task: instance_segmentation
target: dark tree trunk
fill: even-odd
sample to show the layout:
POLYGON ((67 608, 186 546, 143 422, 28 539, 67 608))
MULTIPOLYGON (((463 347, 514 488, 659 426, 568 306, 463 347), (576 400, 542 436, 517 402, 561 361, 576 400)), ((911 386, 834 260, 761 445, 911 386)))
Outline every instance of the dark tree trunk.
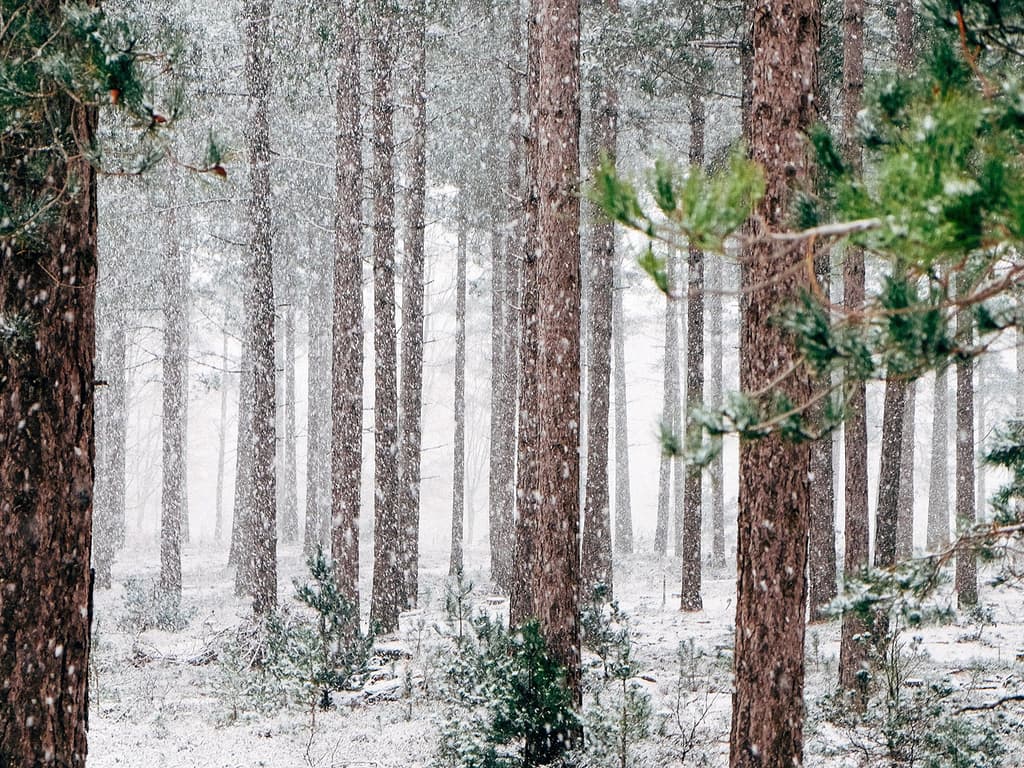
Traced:
POLYGON ((337 113, 335 238, 334 253, 331 420, 333 428, 331 442, 331 544, 335 579, 341 594, 348 602, 356 619, 350 631, 358 628, 359 604, 359 521, 362 466, 363 386, 363 279, 361 253, 362 203, 362 145, 359 92, 360 55, 357 18, 358 0, 347 0, 340 8, 336 102, 337 113))
MULTIPOLYGON (((606 600, 613 597, 613 572, 609 482, 609 419, 614 280, 615 240, 614 223, 591 205, 590 255, 587 273, 590 285, 590 341, 588 387, 587 452, 582 553, 582 586, 584 598, 589 599, 599 584, 607 589, 606 600)), ((592 109, 591 168, 595 174, 602 157, 614 164, 616 148, 618 92, 610 74, 606 74, 594 88, 592 109)), ((611 0, 611 10, 617 10, 617 0, 611 0)))
MULTIPOLYGON (((740 441, 740 460, 735 667, 729 764, 734 768, 788 768, 802 763, 804 705, 803 698, 810 451, 808 443, 791 442, 776 434, 761 439, 740 441)), ((809 169, 804 133, 817 118, 814 99, 821 14, 818 0, 797 0, 783 14, 767 3, 758 3, 751 8, 753 44, 750 143, 752 158, 766 169, 766 193, 750 223, 753 235, 743 252, 740 387, 745 393, 760 390, 793 364, 796 369, 779 385, 795 403, 806 402, 812 390, 792 339, 773 320, 774 314, 808 287, 803 272, 791 268, 802 256, 802 250, 783 251, 763 236, 765 227, 775 230, 784 227, 793 187, 806 181, 809 169)))
MULTIPOLYGON (((5 210, 20 213, 41 200, 47 201, 47 215, 37 218, 27 238, 20 226, 5 222, 0 241, 0 308, 5 327, 0 356, 0 564, 0 675, 3 693, 0 720, 0 763, 6 766, 84 766, 87 752, 89 655, 92 598, 90 565, 94 475, 95 291, 97 272, 97 205, 95 172, 82 148, 94 146, 98 113, 44 78, 40 87, 51 94, 32 103, 46 118, 22 132, 6 132, 0 144, 0 164, 5 170, 0 200, 5 210), (21 330, 9 335, 8 320, 16 321, 21 330)), ((58 29, 63 21, 63 4, 52 0, 31 4, 32 23, 58 29)), ((5 43, 5 54, 33 56, 36 52, 5 43)))
POLYGON ((249 93, 249 110, 246 127, 246 139, 250 159, 249 242, 253 271, 249 297, 248 333, 252 346, 253 389, 252 408, 253 433, 251 479, 251 542, 247 552, 250 562, 254 616, 264 616, 275 608, 277 600, 276 549, 277 537, 275 448, 276 444, 275 351, 274 337, 275 309, 273 277, 269 123, 270 93, 269 26, 271 21, 269 0, 244 0, 246 54, 245 77, 249 93))
MULTIPOLYGON (((844 430, 846 474, 844 580, 855 578, 869 563, 869 527, 867 457, 866 390, 864 382, 853 384, 844 430)), ((856 135, 856 119, 862 100, 864 68, 864 0, 843 0, 843 131, 847 160, 857 169, 861 164, 861 150, 856 135)), ((867 645, 857 639, 865 633, 865 625, 853 611, 843 615, 840 651, 839 678, 841 690, 862 692, 862 671, 867 662, 867 645)), ((856 311, 863 305, 865 292, 864 255, 862 249, 851 247, 845 251, 844 278, 845 304, 847 311, 856 311)))
MULTIPOLYGON (((701 440, 701 429, 695 422, 691 422, 689 414, 703 405, 704 393, 704 254, 698 249, 691 247, 688 251, 687 328, 686 439, 689 445, 701 440)), ((684 517, 681 535, 682 576, 681 581, 681 609, 685 611, 702 610, 701 584, 702 546, 702 468, 694 464, 685 464, 684 517)), ((690 124, 690 145, 689 158, 691 167, 701 167, 704 162, 705 105, 702 95, 695 87, 689 96, 690 124)), ((697 29, 703 29, 702 19, 697 29)))
POLYGON ((399 474, 401 483, 399 492, 401 564, 404 583, 401 608, 408 609, 416 607, 418 599, 421 457, 422 432, 421 426, 424 326, 425 199, 427 182, 426 23, 426 0, 420 0, 413 9, 413 30, 409 45, 413 59, 410 83, 410 101, 413 106, 410 154, 410 176, 406 217, 407 229, 403 275, 401 400, 399 404, 400 423, 399 474))
MULTIPOLYGON (((956 497, 955 504, 957 533, 970 529, 976 520, 975 473, 973 359, 958 360, 956 367, 956 497)), ((970 545, 962 544, 957 548, 955 583, 959 609, 974 607, 978 601, 977 561, 974 549, 970 545)), ((956 314, 956 331, 959 345, 965 348, 970 347, 973 335, 972 319, 968 311, 962 310, 956 314)), ((960 284, 965 278, 961 275, 958 280, 958 291, 963 290, 960 284)))
POLYGON ((395 26, 390 4, 382 0, 374 0, 372 7, 373 37, 372 47, 373 95, 374 216, 373 234, 375 389, 374 411, 375 425, 375 509, 373 586, 371 600, 371 626, 383 634, 397 630, 404 582, 398 543, 401 535, 398 472, 397 399, 397 352, 395 316, 395 233, 394 210, 395 202, 393 100, 392 81, 395 59, 395 26))
POLYGON ((907 391, 906 404, 902 428, 902 442, 900 466, 899 495, 897 514, 897 559, 902 560, 910 558, 913 554, 914 516, 914 474, 916 381, 909 381, 907 391))
POLYGON ((629 465, 628 411, 626 377, 624 314, 622 296, 625 286, 622 279, 621 257, 614 259, 614 290, 612 300, 613 369, 615 434, 615 552, 630 554, 633 550, 633 527, 631 509, 629 465))
POLYGON ((897 557, 897 547, 900 480, 902 472, 903 427, 906 414, 908 383, 904 378, 891 378, 886 381, 883 411, 883 426, 879 475, 879 486, 875 522, 875 540, 874 567, 888 567, 895 564, 897 557))
POLYGON ((456 338, 454 384, 454 420, 455 424, 454 441, 452 529, 449 575, 454 577, 463 574, 463 531, 465 512, 465 370, 466 344, 466 293, 467 227, 460 199, 460 219, 458 224, 456 287, 456 338))
MULTIPOLYGON (((249 558, 244 554, 249 551, 251 534, 252 466, 253 427, 252 419, 253 378, 251 344, 247 336, 248 310, 244 311, 239 379, 239 396, 237 429, 235 481, 231 540, 228 562, 236 566, 235 579, 235 595, 249 594, 251 589, 251 578, 249 558)), ((243 282, 247 294, 248 284, 251 280, 251 268, 246 266, 243 282)))
MULTIPOLYGON (((671 374, 673 378, 674 394, 672 432, 681 447, 684 436, 683 426, 685 417, 683 405, 686 395, 683 389, 683 378, 680 373, 688 368, 680 344, 680 339, 684 344, 687 337, 687 320, 685 311, 685 287, 688 281, 684 274, 684 259, 681 253, 673 260, 676 267, 676 275, 673 282, 673 290, 678 298, 675 310, 676 320, 674 344, 675 353, 671 355, 671 374)), ((678 452, 672 459, 672 524, 671 522, 673 557, 681 557, 684 509, 685 469, 682 452, 678 452)))
MULTIPOLYGON (((722 321, 723 261, 719 255, 710 252, 706 257, 707 356, 709 360, 708 370, 709 376, 706 389, 706 401, 709 408, 720 408, 723 400, 722 387, 723 358, 722 321)), ((712 461, 708 471, 712 525, 712 562, 715 568, 726 568, 724 495, 724 460, 720 450, 712 461)))
POLYGON ((185 485, 187 450, 186 432, 188 345, 187 285, 189 278, 188 257, 182 253, 173 206, 166 222, 168 253, 162 263, 162 280, 164 296, 164 317, 162 375, 162 480, 160 542, 160 589, 163 598, 173 605, 180 604, 182 583, 181 564, 182 521, 185 514, 185 485))
MULTIPOLYGON (((579 59, 580 21, 578 0, 532 0, 529 42, 536 81, 529 86, 528 112, 535 116, 533 162, 527 163, 531 189, 537 195, 535 255, 537 352, 534 400, 523 400, 524 408, 535 411, 535 432, 526 430, 536 440, 534 486, 539 501, 528 511, 532 524, 517 533, 531 537, 528 580, 532 609, 553 656, 565 668, 566 684, 578 706, 581 700, 579 602, 580 598, 579 511, 580 254, 579 233, 579 59)), ((540 743, 527 743, 527 753, 540 758, 555 757, 575 740, 575 735, 555 727, 540 743)))
POLYGON ((930 471, 927 514, 927 531, 926 548, 928 552, 935 553, 945 548, 949 541, 948 435, 949 408, 948 379, 948 370, 944 368, 935 372, 934 387, 930 471))

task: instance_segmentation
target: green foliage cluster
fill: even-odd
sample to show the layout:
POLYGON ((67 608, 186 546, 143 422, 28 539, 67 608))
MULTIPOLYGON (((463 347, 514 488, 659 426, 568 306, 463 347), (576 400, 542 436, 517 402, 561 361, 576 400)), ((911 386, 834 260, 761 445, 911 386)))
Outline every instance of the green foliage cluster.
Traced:
POLYGON ((227 687, 236 702, 259 709, 294 703, 308 706, 315 704, 325 709, 331 706, 331 692, 358 689, 364 681, 373 646, 373 637, 362 634, 353 607, 338 591, 330 565, 320 550, 307 561, 312 581, 295 583, 295 599, 313 612, 293 612, 283 608, 268 615, 261 625, 243 628, 221 653, 222 667, 230 683, 227 687))
POLYGON ((504 768, 553 764, 569 750, 577 746, 580 727, 571 696, 564 682, 564 670, 551 656, 536 621, 530 621, 515 630, 509 630, 502 622, 482 613, 476 613, 467 622, 466 615, 471 612, 467 591, 461 583, 451 591, 452 599, 447 600, 450 627, 458 627, 458 634, 453 634, 442 684, 445 702, 436 765, 467 768, 504 768))

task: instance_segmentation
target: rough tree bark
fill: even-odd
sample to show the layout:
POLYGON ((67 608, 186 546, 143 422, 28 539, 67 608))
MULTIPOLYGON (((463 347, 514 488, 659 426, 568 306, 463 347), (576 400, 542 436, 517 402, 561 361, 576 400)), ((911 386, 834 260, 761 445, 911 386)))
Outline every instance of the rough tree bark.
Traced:
MULTIPOLYGON (((684 387, 685 377, 681 374, 689 369, 684 350, 687 336, 686 291, 687 280, 685 264, 686 260, 682 253, 678 253, 674 259, 676 274, 673 282, 675 294, 679 297, 675 312, 676 318, 675 354, 671 355, 672 373, 675 388, 672 427, 672 431, 681 449, 684 438, 684 429, 685 419, 684 406, 686 395, 684 387)), ((672 519, 671 523, 673 556, 681 558, 685 494, 685 467, 682 449, 672 458, 672 519)))
MULTIPOLYGON (((686 442, 691 443, 701 440, 701 429, 696 423, 690 424, 689 413, 703 405, 704 391, 704 255, 698 248, 690 247, 688 251, 688 266, 687 317, 686 328, 687 332, 686 427, 686 442)), ((681 535, 681 549, 682 567, 680 608, 685 611, 702 610, 701 585, 702 548, 702 468, 691 463, 684 466, 684 517, 681 535)), ((701 167, 704 162, 705 105, 703 95, 695 83, 689 95, 690 127, 689 159, 691 167, 701 167)), ((696 29, 700 35, 704 24, 701 19, 696 29)))
POLYGON ((362 206, 361 202, 363 177, 359 90, 360 57, 357 14, 360 6, 359 0, 348 0, 339 7, 336 100, 336 193, 334 259, 332 361, 331 509, 332 513, 331 545, 335 579, 340 592, 349 604, 357 623, 359 614, 359 521, 362 466, 363 384, 363 281, 361 252, 362 206))
POLYGON ((934 381, 930 471, 928 496, 926 549, 933 554, 945 548, 949 540, 948 434, 949 411, 948 370, 944 368, 936 371, 934 381))
MULTIPOLYGON (((844 581, 856 577, 869 563, 869 528, 867 456, 866 391, 864 382, 855 382, 852 388, 844 430, 846 475, 844 581)), ((861 150, 856 134, 857 114, 861 107, 864 75, 864 0, 843 0, 843 133, 847 163, 858 169, 861 165, 861 150)), ((845 691, 862 691, 863 676, 862 671, 867 661, 867 645, 858 639, 866 632, 864 624, 853 611, 844 613, 841 634, 839 672, 840 688, 845 691)), ((846 311, 854 311, 863 305, 865 291, 864 252, 857 247, 847 247, 843 273, 846 311)), ((855 703, 860 705, 863 701, 859 695, 855 703)))
MULTIPOLYGON (((809 444, 787 441, 778 434, 755 440, 741 440, 740 457, 735 668, 729 764, 734 768, 789 768, 802 763, 804 706, 803 701, 807 539, 809 523, 809 444)), ((775 244, 759 237, 765 228, 784 228, 794 186, 806 181, 809 163, 803 134, 817 118, 814 100, 821 12, 818 0, 793 0, 784 14, 763 0, 750 6, 752 34, 750 148, 752 157, 766 169, 766 192, 750 224, 752 236, 742 255, 742 299, 740 385, 744 392, 756 391, 777 379, 781 370, 796 366, 780 385, 794 402, 806 402, 811 392, 810 381, 791 338, 771 319, 777 310, 807 288, 805 273, 791 268, 803 255, 795 249, 781 252, 775 244)))
MULTIPOLYGON (((249 594, 251 578, 249 558, 243 554, 249 552, 252 487, 252 450, 253 436, 252 417, 253 377, 251 344, 247 334, 249 323, 247 309, 243 309, 241 352, 239 371, 239 394, 236 441, 236 459, 231 540, 229 552, 228 563, 236 566, 234 590, 237 596, 249 594)), ((249 293, 248 285, 251 280, 251 266, 247 264, 244 270, 243 281, 245 293, 249 293)))
POLYGON ((456 285, 456 338, 454 384, 454 450, 453 473, 452 531, 449 574, 454 577, 463 573, 463 531, 465 511, 465 392, 466 322, 466 289, 467 227, 460 199, 460 214, 458 226, 456 285))
POLYGON ((223 503, 226 456, 228 401, 228 383, 229 379, 227 367, 229 335, 227 329, 229 314, 229 307, 227 302, 225 306, 222 335, 221 360, 222 373, 220 379, 220 413, 218 435, 218 457, 217 464, 215 520, 214 540, 219 544, 223 536, 223 503))
POLYGON ((902 440, 896 539, 897 557, 900 561, 913 556, 914 515, 914 476, 916 381, 911 381, 908 385, 904 418, 902 428, 902 440))
MULTIPOLYGON (((665 333, 663 375, 663 411, 662 418, 663 428, 678 435, 679 388, 678 303, 676 296, 679 285, 674 256, 670 256, 667 268, 669 279, 669 294, 665 298, 665 333)), ((675 458, 662 450, 659 469, 658 501, 654 543, 655 554, 662 556, 666 555, 673 496, 673 481, 677 464, 675 458)))
POLYGON ((427 183, 426 12, 425 0, 419 0, 412 9, 411 32, 409 43, 412 65, 409 87, 412 110, 412 134, 409 152, 409 184, 406 211, 406 234, 404 254, 402 297, 402 330, 401 389, 399 407, 400 430, 399 457, 399 512, 401 563, 403 582, 401 606, 405 610, 416 607, 418 600, 421 458, 422 434, 421 424, 424 328, 425 209, 427 183))
MULTIPOLYGON (((94 145, 98 113, 56 86, 38 109, 48 116, 23 132, 6 132, 0 143, 0 166, 6 170, 32 165, 31 172, 4 172, 2 205, 18 212, 33 204, 44 191, 54 202, 24 237, 6 221, 0 240, 0 311, 5 326, 0 351, 0 646, 0 679, 3 689, 0 722, 0 763, 9 766, 84 766, 87 752, 89 651, 92 598, 90 567, 94 471, 95 295, 97 272, 97 205, 95 172, 82 148, 94 145), (37 186, 36 174, 47 181, 43 190, 37 186)), ((32 4, 33 22, 57 29, 63 20, 62 3, 49 0, 32 4)), ((14 49, 5 42, 5 52, 33 56, 35 51, 14 49)))
POLYGON ((373 583, 371 599, 371 626, 383 634, 397 630, 404 581, 398 544, 401 533, 399 504, 397 410, 397 354, 395 310, 395 241, 394 108, 392 79, 395 62, 395 26, 390 3, 385 0, 373 0, 371 17, 373 33, 371 46, 373 81, 372 109, 373 119, 374 206, 373 235, 375 388, 374 409, 375 431, 375 506, 373 583))
POLYGON ((271 76, 269 52, 270 0, 244 0, 245 76, 249 98, 245 135, 249 156, 249 245, 253 270, 247 299, 249 304, 247 337, 251 340, 253 380, 252 416, 253 431, 251 477, 251 539, 247 552, 252 580, 253 613, 261 617, 275 608, 277 599, 276 552, 277 539, 275 446, 276 442, 275 361, 274 331, 275 307, 273 276, 269 121, 271 76))
POLYGON ((163 358, 162 363, 162 461, 160 543, 160 571, 159 584, 163 599, 176 606, 180 603, 182 583, 181 564, 182 523, 185 513, 185 480, 187 453, 186 431, 188 348, 187 284, 189 279, 188 257, 182 252, 173 205, 166 219, 168 251, 162 263, 162 281, 164 296, 163 358))
MULTIPOLYGON (((722 378, 723 370, 722 316, 723 260, 719 255, 710 252, 706 257, 706 285, 708 382, 706 388, 706 401, 710 408, 719 408, 723 400, 722 378)), ((713 460, 708 471, 712 525, 712 562, 714 567, 719 569, 726 568, 724 496, 724 459, 720 450, 713 460)))
MULTIPOLYGON (((311 266, 308 289, 308 353, 307 440, 305 518, 303 537, 303 552, 306 557, 313 555, 322 544, 323 530, 330 525, 331 441, 331 402, 332 398, 331 377, 332 360, 330 350, 332 314, 330 305, 333 294, 331 277, 334 269, 328 255, 319 247, 314 247, 310 254, 311 266)), ((330 550, 329 542, 324 548, 330 550)))
MULTIPOLYGON (((593 205, 589 207, 591 217, 589 262, 587 271, 590 287, 589 365, 588 386, 587 451, 582 552, 582 586, 584 599, 590 599, 597 585, 605 585, 607 600, 613 597, 613 573, 609 483, 609 424, 614 280, 615 240, 615 224, 593 205)), ((618 95, 613 76, 606 72, 594 86, 591 113, 592 136, 590 141, 592 173, 596 173, 603 158, 614 164, 616 147, 618 95)), ((609 7, 614 13, 618 6, 617 0, 610 0, 609 7)))
POLYGON ((296 414, 295 402, 296 382, 295 302, 297 298, 293 282, 294 264, 290 258, 283 284, 285 293, 284 321, 283 388, 283 456, 281 520, 281 533, 283 541, 290 544, 298 541, 297 461, 296 414))
POLYGON ((615 435, 615 552, 620 553, 631 553, 633 549, 633 529, 631 509, 629 465, 628 410, 626 378, 624 314, 622 296, 625 286, 622 278, 621 255, 614 260, 614 290, 612 300, 613 369, 615 435))
MULTIPOLYGON (((956 418, 955 463, 956 497, 955 502, 957 532, 970 528, 976 519, 974 421, 974 367, 972 359, 958 360, 956 367, 956 418)), ((978 601, 977 558, 972 546, 961 544, 957 550, 955 577, 958 607, 962 609, 975 606, 978 601)), ((970 347, 973 335, 973 324, 969 311, 961 310, 956 313, 956 332, 959 347, 970 347)), ((961 273, 957 280, 957 290, 966 292, 966 278, 961 273)))

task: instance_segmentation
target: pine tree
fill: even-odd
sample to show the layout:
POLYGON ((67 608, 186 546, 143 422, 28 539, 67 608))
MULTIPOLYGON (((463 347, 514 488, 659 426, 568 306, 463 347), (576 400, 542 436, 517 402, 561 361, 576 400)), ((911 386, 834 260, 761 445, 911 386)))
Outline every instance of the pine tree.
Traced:
POLYGON ((458 225, 456 281, 456 340, 454 382, 454 411, 455 423, 454 442, 452 522, 452 531, 449 576, 460 577, 464 570, 463 547, 463 533, 465 513, 465 400, 466 308, 467 225, 460 192, 460 213, 458 225))

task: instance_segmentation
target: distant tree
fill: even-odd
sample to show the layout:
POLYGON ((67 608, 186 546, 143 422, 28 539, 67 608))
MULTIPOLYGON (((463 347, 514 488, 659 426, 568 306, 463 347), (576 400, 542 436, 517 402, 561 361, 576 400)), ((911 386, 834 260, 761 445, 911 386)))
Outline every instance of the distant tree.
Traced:
MULTIPOLYGON (((719 254, 707 253, 706 258, 705 277, 705 305, 707 313, 706 352, 708 379, 705 391, 705 401, 710 408, 720 409, 723 401, 722 384, 723 362, 722 320, 723 260, 719 254)), ((711 521, 712 527, 712 562, 716 568, 724 568, 726 563, 724 492, 724 461, 720 451, 712 459, 708 471, 711 521)))
POLYGON ((228 329, 228 322, 230 309, 227 302, 225 302, 220 360, 221 370, 219 380, 219 390, 220 402, 218 426, 218 435, 217 468, 215 498, 215 522, 214 541, 219 544, 223 537, 224 511, 224 488, 227 447, 228 417, 229 371, 227 367, 229 334, 228 329))
POLYGON ((903 422, 900 475, 897 517, 897 559, 904 560, 913 555, 915 488, 914 472, 915 468, 914 460, 916 444, 915 425, 916 421, 915 417, 917 382, 913 380, 908 386, 906 408, 903 422))
POLYGON ((371 601, 371 625, 384 634, 397 630, 404 582, 399 547, 401 534, 399 500, 397 408, 397 345, 395 308, 395 243, 394 106, 392 83, 396 55, 395 42, 396 24, 389 0, 373 0, 371 7, 372 38, 371 44, 374 188, 373 249, 375 382, 374 414, 375 430, 375 506, 373 583, 371 601))
POLYGON ((625 288, 622 278, 621 254, 613 262, 614 276, 614 290, 612 298, 613 371, 615 435, 615 500, 614 504, 615 526, 615 552, 631 553, 633 549, 633 530, 629 470, 628 412, 626 378, 624 313, 622 295, 625 288))
MULTIPOLYGON (((666 434, 679 435, 679 349, 678 340, 679 326, 677 293, 678 289, 678 272, 673 258, 668 269, 669 289, 665 296, 665 330, 664 341, 662 429, 666 434)), ((674 470, 682 466, 672 450, 662 450, 659 469, 658 500, 654 545, 655 555, 666 555, 672 506, 674 470)), ((678 482, 677 496, 683 485, 678 482)))
POLYGON ((457 229, 456 286, 456 341, 454 369, 454 442, 452 521, 452 531, 449 576, 459 577, 464 570, 463 542, 465 511, 465 436, 466 405, 465 396, 466 338, 466 278, 467 256, 467 226, 463 209, 462 195, 460 192, 459 217, 457 229))
MULTIPOLYGON (((324 247, 314 238, 315 246, 309 251, 308 288, 308 361, 306 492, 305 504, 306 508, 303 538, 303 552, 307 557, 315 555, 319 545, 330 551, 331 506, 332 356, 331 334, 333 293, 333 240, 324 247)), ((360 281, 355 288, 361 291, 362 286, 360 281)))
POLYGON ((288 248, 281 283, 283 293, 282 300, 283 327, 281 381, 282 401, 279 408, 282 417, 281 463, 280 502, 279 507, 281 536, 284 543, 291 544, 298 540, 297 460, 296 409, 296 309, 297 294, 295 287, 296 264, 292 252, 293 248, 288 248))
POLYGON ((930 552, 937 552, 945 548, 949 540, 948 440, 949 409, 948 372, 944 367, 935 371, 933 391, 933 408, 930 471, 928 494, 926 550, 930 552))
MULTIPOLYGON (((332 361, 332 396, 331 417, 333 425, 331 471, 331 544, 335 577, 341 594, 349 603, 355 617, 359 615, 359 523, 362 468, 363 389, 363 275, 361 254, 363 177, 360 114, 360 47, 358 17, 361 6, 360 0, 347 0, 338 9, 338 34, 336 98, 337 142, 336 147, 332 361)), ((354 634, 357 625, 347 629, 354 634)))

